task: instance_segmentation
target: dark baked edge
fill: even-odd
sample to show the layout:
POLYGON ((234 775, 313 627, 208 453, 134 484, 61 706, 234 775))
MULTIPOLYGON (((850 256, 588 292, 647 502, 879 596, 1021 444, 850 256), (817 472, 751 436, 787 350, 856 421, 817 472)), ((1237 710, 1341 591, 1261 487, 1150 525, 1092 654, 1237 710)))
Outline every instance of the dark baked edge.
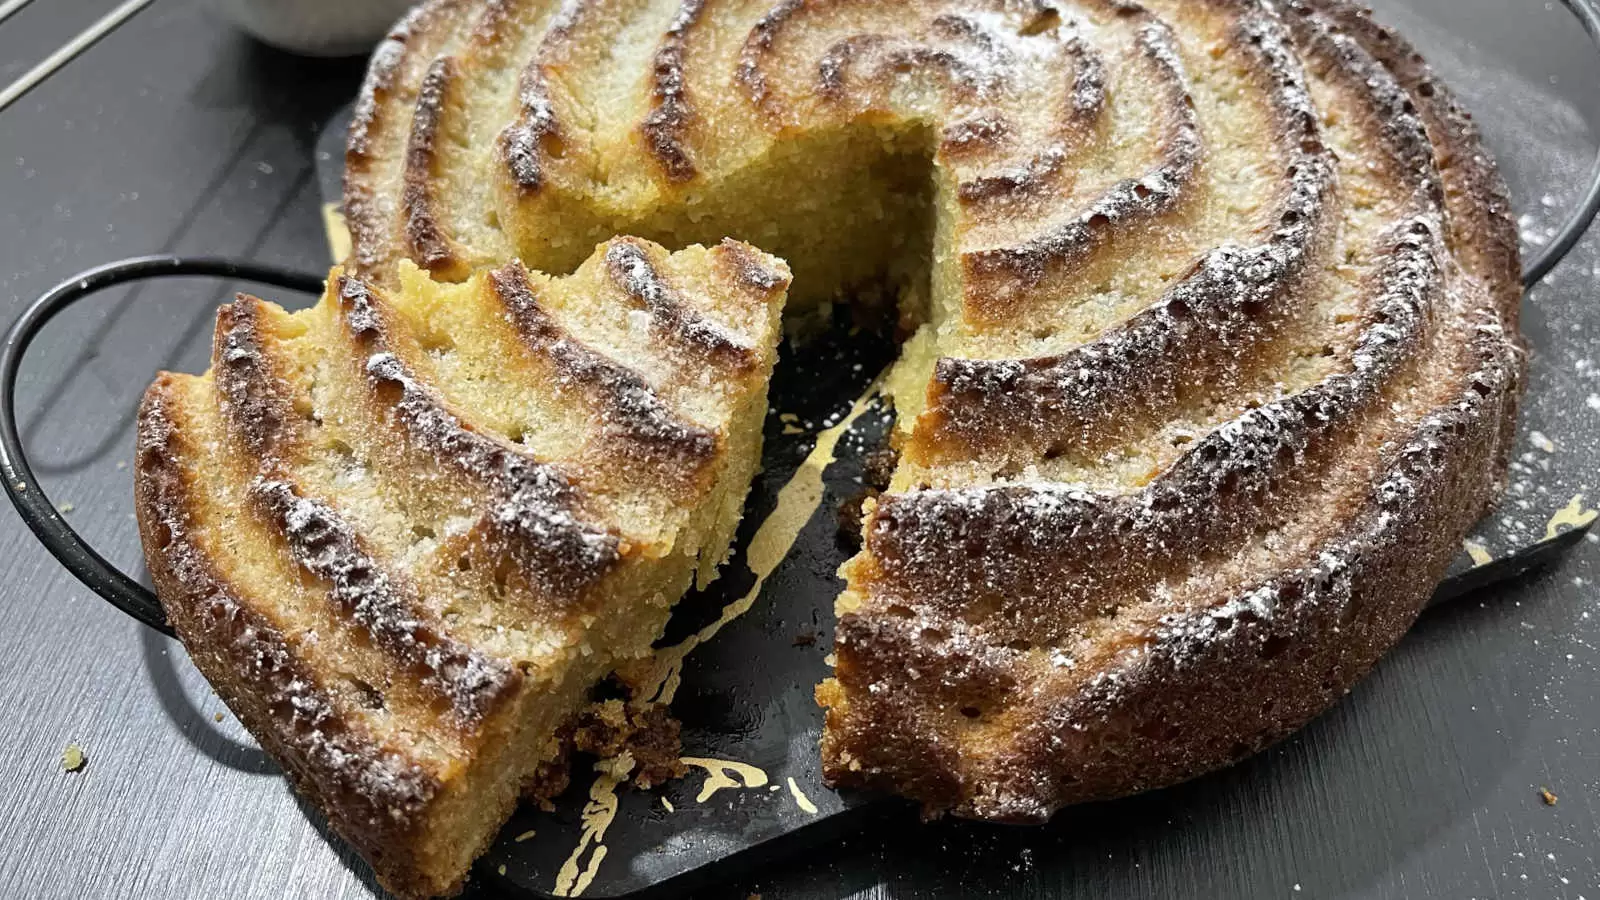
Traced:
POLYGON ((146 562, 167 616, 195 664, 234 715, 283 769, 295 789, 325 815, 330 826, 368 862, 383 887, 402 898, 458 894, 466 877, 446 886, 435 883, 411 864, 423 839, 421 809, 440 791, 439 781, 416 767, 402 768, 393 790, 374 790, 361 779, 372 767, 396 764, 369 735, 337 715, 317 722, 322 738, 307 733, 291 710, 271 702, 290 695, 293 682, 301 683, 308 702, 333 709, 330 697, 317 686, 316 674, 294 660, 281 632, 235 599, 237 588, 211 566, 204 552, 165 523, 171 517, 187 518, 187 482, 169 445, 177 425, 168 413, 173 374, 161 373, 145 394, 138 416, 139 447, 135 467, 135 511, 146 562), (342 758, 318 751, 318 740, 332 743, 342 758))

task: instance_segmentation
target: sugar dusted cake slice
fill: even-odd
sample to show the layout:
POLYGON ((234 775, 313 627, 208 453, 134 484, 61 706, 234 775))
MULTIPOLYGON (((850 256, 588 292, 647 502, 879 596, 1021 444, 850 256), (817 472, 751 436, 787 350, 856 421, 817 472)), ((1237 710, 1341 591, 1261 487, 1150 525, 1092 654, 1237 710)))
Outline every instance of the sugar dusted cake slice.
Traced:
POLYGON ((557 732, 616 666, 648 653, 675 602, 695 581, 709 581, 725 555, 760 455, 761 429, 789 273, 784 263, 735 241, 670 253, 649 241, 610 240, 570 276, 552 279, 513 262, 447 285, 402 262, 387 290, 336 269, 319 305, 295 314, 245 295, 219 312, 211 371, 201 376, 161 373, 144 398, 139 425, 138 511, 147 559, 162 601, 198 667, 301 791, 371 863, 385 887, 405 897, 454 890, 512 810, 526 781, 561 752, 557 732))

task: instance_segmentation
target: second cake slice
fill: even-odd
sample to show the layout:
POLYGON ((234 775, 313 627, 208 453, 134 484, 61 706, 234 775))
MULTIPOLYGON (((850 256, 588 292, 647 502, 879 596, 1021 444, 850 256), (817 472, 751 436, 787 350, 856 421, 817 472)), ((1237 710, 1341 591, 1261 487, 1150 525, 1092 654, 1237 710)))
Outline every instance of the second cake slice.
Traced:
POLYGON ((617 665, 646 654, 692 579, 709 582, 728 547, 760 455, 761 431, 789 272, 781 261, 734 241, 672 254, 649 242, 623 238, 606 243, 570 277, 552 279, 512 263, 455 285, 437 284, 405 262, 391 292, 335 270, 320 304, 297 314, 245 295, 219 313, 212 367, 203 377, 162 373, 146 395, 139 423, 137 506, 146 555, 160 598, 196 663, 241 720, 396 894, 419 897, 452 890, 510 813, 526 780, 560 752, 557 731, 617 665))

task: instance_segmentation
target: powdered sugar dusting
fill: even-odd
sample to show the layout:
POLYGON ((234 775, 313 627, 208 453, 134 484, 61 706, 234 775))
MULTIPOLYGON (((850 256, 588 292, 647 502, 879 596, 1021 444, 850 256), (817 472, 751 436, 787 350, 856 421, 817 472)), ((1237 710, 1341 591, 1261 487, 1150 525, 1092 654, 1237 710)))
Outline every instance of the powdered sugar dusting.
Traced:
POLYGON ((543 184, 543 141, 559 135, 559 128, 543 68, 547 47, 562 41, 586 5, 586 0, 565 0, 541 45, 540 50, 521 73, 517 97, 519 113, 517 119, 505 128, 498 139, 501 156, 515 183, 525 191, 537 191, 543 184))
POLYGON ((731 358, 742 365, 755 361, 757 351, 748 341, 702 315, 686 302, 656 269, 641 246, 630 240, 617 238, 607 246, 606 261, 609 274, 628 296, 641 303, 650 314, 652 327, 657 333, 674 342, 681 348, 731 358))
MULTIPOLYGON (((558 387, 579 386, 594 393, 601 403, 605 435, 649 448, 664 450, 676 457, 709 459, 717 450, 716 434, 677 417, 642 377, 584 344, 556 322, 540 304, 520 264, 515 263, 489 273, 490 282, 530 351, 546 355, 560 372, 558 387)), ((648 328, 649 314, 635 309, 628 315, 643 317, 648 328)))
POLYGON ((692 179, 695 169, 684 141, 684 133, 695 113, 688 96, 683 67, 687 32, 697 22, 706 0, 681 0, 679 8, 654 56, 653 71, 653 106, 640 125, 650 150, 671 180, 681 182, 692 179))
POLYGON ((435 624, 422 621, 418 597, 362 549, 359 536, 332 507, 318 500, 301 496, 291 483, 257 476, 249 487, 250 496, 279 523, 296 563, 329 584, 333 600, 380 645, 406 663, 423 666, 428 672, 422 682, 448 699, 457 718, 467 723, 480 719, 499 696, 513 684, 517 676, 506 661, 490 658, 455 640, 443 636, 435 624))
MULTIPOLYGON (((393 407, 395 416, 416 446, 494 491, 486 519, 513 539, 510 547, 523 563, 530 579, 551 597, 570 600, 605 573, 618 559, 618 537, 610 530, 579 519, 580 495, 555 467, 536 461, 506 442, 465 427, 431 388, 419 383, 400 358, 387 349, 379 349, 366 360, 366 374, 376 383, 389 383, 399 388, 399 396, 393 407)), ((361 281, 346 276, 340 283, 340 298, 344 301, 346 321, 353 333, 383 347, 383 318, 373 294, 361 281)))
MULTIPOLYGON (((1010 201, 1045 186, 1051 176, 1058 172, 1074 151, 1092 136, 1092 127, 1106 109, 1106 71, 1104 58, 1082 38, 1072 37, 1061 43, 1061 53, 1076 66, 1076 72, 1065 117, 1050 145, 1036 150, 1029 160, 1008 170, 966 179, 957 189, 958 198, 968 203, 991 198, 1004 198, 1010 201)), ((944 130, 942 140, 945 153, 959 153, 990 144, 1010 130, 1003 120, 987 116, 959 121, 944 130)))
MULTIPOLYGON (((1323 145, 1303 74, 1280 29, 1268 22, 1251 20, 1244 33, 1261 38, 1253 47, 1274 80, 1273 104, 1283 128, 1283 142, 1289 149, 1285 173, 1288 186, 1278 203, 1275 226, 1264 243, 1246 247, 1223 246, 1210 251, 1157 304, 1095 340, 1060 356, 1017 360, 941 359, 936 367, 931 442, 955 439, 975 448, 996 442, 1061 443, 1103 427, 1128 404, 1171 395, 1181 373, 1163 362, 1173 358, 1218 358, 1225 365, 1240 359, 1239 349, 1262 337, 1266 324, 1285 315, 1282 306, 1296 300, 1294 287, 1312 248, 1330 225, 1325 209, 1336 182, 1332 152, 1323 145)), ((1152 183, 1124 182, 1122 194, 1149 189, 1151 199, 1180 183, 1163 176, 1152 183)), ((1158 33, 1150 34, 1154 47, 1165 46, 1158 33)), ((1119 203, 1110 194, 1100 204, 1119 203)))
POLYGON ((1003 588, 1009 604, 1047 603, 1040 595, 1090 596, 1105 588, 1096 573, 1103 564, 1109 577, 1125 578, 1129 555, 1146 565, 1168 557, 1180 546, 1192 553, 1199 544, 1182 538, 1208 520, 1213 539, 1229 530, 1226 501, 1235 496, 1265 496, 1284 471, 1297 466, 1313 439, 1347 425, 1360 409, 1378 397, 1387 378, 1421 349, 1434 320, 1433 306, 1440 288, 1437 238, 1425 218, 1401 228, 1392 261, 1382 280, 1386 290, 1372 303, 1371 324, 1359 338, 1347 372, 1336 372, 1305 391, 1249 411, 1213 430, 1147 487, 1129 494, 1101 494, 1080 485, 1036 483, 915 491, 883 497, 868 542, 892 583, 937 603, 958 606, 984 590, 1003 588), (1076 571, 1074 584, 1038 583, 1036 560, 1083 555, 1092 546, 1105 561, 1076 571), (975 562, 957 567, 948 560, 953 548, 975 562))
POLYGON ((1230 623, 1245 616, 1261 623, 1273 620, 1289 584, 1294 586, 1292 594, 1295 604, 1345 606, 1352 601, 1350 586, 1353 571, 1398 542, 1401 529, 1414 526, 1424 485, 1436 482, 1439 456, 1452 444, 1451 433, 1495 414, 1514 378, 1515 354, 1493 327, 1480 331, 1476 339, 1480 368, 1467 379, 1470 387, 1451 405, 1421 421, 1413 438, 1395 455, 1395 462, 1373 489, 1367 513, 1345 536, 1322 549, 1312 567, 1288 572, 1222 604, 1192 612, 1166 615, 1152 637, 1155 650, 1180 666, 1201 656, 1209 645, 1224 635, 1230 623))
POLYGON ((405 58, 407 46, 428 12, 428 4, 419 4, 400 19, 373 52, 364 81, 353 108, 351 128, 348 141, 349 152, 366 155, 371 149, 372 130, 375 124, 380 93, 390 90, 405 58))
MULTIPOLYGON (((349 725, 332 696, 304 669, 284 635, 253 611, 216 577, 205 552, 194 543, 190 530, 188 485, 176 462, 182 457, 167 395, 153 392, 141 413, 139 433, 141 457, 154 464, 141 466, 139 486, 142 510, 158 519, 169 538, 156 567, 165 569, 167 583, 181 586, 185 598, 174 620, 187 641, 197 639, 225 655, 228 672, 206 671, 218 683, 250 684, 253 693, 239 709, 260 711, 252 727, 270 727, 277 739, 303 759, 306 768, 329 795, 347 798, 333 813, 363 827, 405 827, 437 793, 438 783, 419 765, 380 747, 349 725)), ((204 666, 207 656, 195 660, 204 666)))
POLYGON ((513 537, 512 550, 525 565, 528 576, 547 594, 556 598, 575 598, 584 588, 603 575, 618 559, 618 538, 612 531, 581 521, 575 513, 580 498, 570 482, 553 467, 526 458, 515 449, 492 438, 464 428, 431 391, 417 383, 394 354, 382 351, 370 357, 365 370, 374 381, 398 384, 402 394, 393 408, 417 447, 438 455, 441 461, 492 487, 496 495, 485 518, 513 537))
POLYGON ((1161 141, 1161 163, 1143 175, 1118 182, 1094 203, 1068 221, 1021 244, 997 248, 965 251, 962 257, 980 289, 1000 299, 1024 292, 1040 283, 1050 270, 1085 260, 1095 247, 1115 232, 1135 222, 1154 219, 1174 208, 1185 190, 1193 184, 1204 149, 1197 114, 1188 91, 1188 79, 1177 51, 1177 40, 1169 26, 1152 17, 1137 32, 1137 45, 1157 66, 1166 114, 1165 133, 1161 141))

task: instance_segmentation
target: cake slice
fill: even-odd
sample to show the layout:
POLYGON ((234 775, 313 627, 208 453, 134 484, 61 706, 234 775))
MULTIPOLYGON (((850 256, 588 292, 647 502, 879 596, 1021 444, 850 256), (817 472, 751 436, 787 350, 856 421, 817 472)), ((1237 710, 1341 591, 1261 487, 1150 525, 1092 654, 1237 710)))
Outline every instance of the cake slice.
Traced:
POLYGON ((512 262, 445 285, 402 261, 383 288, 335 268, 320 304, 296 314, 243 294, 219 313, 211 370, 202 376, 161 373, 140 409, 136 492, 142 539, 158 593, 192 658, 233 711, 394 894, 410 897, 452 892, 513 809, 524 783, 561 752, 558 731, 616 666, 646 654, 691 581, 709 582, 724 557, 760 456, 761 428, 789 274, 785 263, 734 241, 670 254, 650 242, 621 237, 605 243, 569 277, 551 278, 512 262))

